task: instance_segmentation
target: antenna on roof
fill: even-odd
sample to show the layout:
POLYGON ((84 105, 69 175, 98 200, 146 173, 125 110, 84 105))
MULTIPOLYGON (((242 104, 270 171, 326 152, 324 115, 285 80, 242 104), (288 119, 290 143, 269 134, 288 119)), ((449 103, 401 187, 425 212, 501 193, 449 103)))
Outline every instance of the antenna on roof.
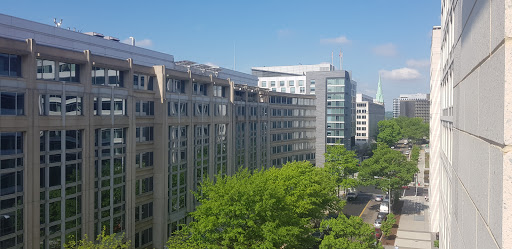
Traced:
POLYGON ((63 19, 60 19, 60 22, 57 22, 57 20, 55 17, 54 20, 53 20, 56 26, 56 27, 60 27, 62 25, 63 19))

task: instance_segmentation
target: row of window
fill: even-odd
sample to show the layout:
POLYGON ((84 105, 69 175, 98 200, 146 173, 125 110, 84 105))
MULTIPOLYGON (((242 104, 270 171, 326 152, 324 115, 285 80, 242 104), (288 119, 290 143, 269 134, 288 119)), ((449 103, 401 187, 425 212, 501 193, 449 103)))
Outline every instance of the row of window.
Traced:
POLYGON ((272 134, 272 141, 284 141, 293 139, 310 138, 314 136, 314 132, 290 132, 286 133, 272 134))
POLYGON ((278 104, 297 105, 304 105, 311 106, 315 105, 315 101, 314 99, 304 98, 291 97, 277 96, 270 96, 269 99, 269 103, 274 104, 278 104))
MULTIPOLYGON (((282 87, 281 89, 280 87, 280 92, 282 92, 287 93, 285 92, 292 93, 297 93, 295 87, 290 87, 290 91, 286 91, 288 90, 284 87, 282 87)), ((306 93, 306 88, 304 87, 299 87, 299 93, 304 94, 306 93)), ((277 92, 277 88, 271 88, 271 91, 276 92, 277 92)))
POLYGON ((356 136, 365 136, 368 134, 366 133, 356 133, 356 136))
POLYGON ((305 154, 297 155, 287 156, 289 157, 277 158, 272 160, 272 165, 276 167, 280 167, 288 162, 300 161, 307 160, 314 160, 315 158, 315 153, 307 153, 305 154))
POLYGON ((294 109, 272 109, 271 115, 275 117, 278 116, 287 116, 291 117, 306 116, 314 116, 314 110, 294 109))
POLYGON ((285 153, 288 152, 300 150, 305 150, 314 149, 315 147, 313 143, 303 142, 304 143, 286 144, 288 145, 273 146, 271 152, 273 154, 285 153))
MULTIPOLYGON (((69 95, 65 97, 57 94, 43 94, 39 96, 39 115, 45 116, 48 115, 70 115, 79 116, 84 114, 84 102, 82 97, 69 95)), ((126 99, 118 98, 94 97, 94 115, 126 115, 127 111, 127 103, 126 99)), ((25 94, 14 92, 0 92, 0 115, 24 115, 24 106, 25 94)), ((171 101, 167 103, 168 116, 187 116, 187 102, 175 101, 171 101)), ((135 104, 135 112, 137 116, 154 116, 154 101, 137 101, 135 104)), ((311 115, 312 110, 273 109, 273 116, 298 116, 311 115)), ((287 103, 310 105, 314 103, 311 99, 302 99, 292 98, 284 98, 272 96, 270 100, 276 103, 287 103)), ((210 104, 202 103, 194 103, 194 115, 199 116, 210 116, 210 104)), ((258 107, 236 106, 236 116, 245 116, 246 108, 249 108, 249 114, 252 116, 258 116, 258 107)), ((228 116, 227 104, 214 104, 215 108, 214 113, 215 116, 228 116)), ((267 107, 259 107, 260 115, 266 116, 267 112, 267 107)))
MULTIPOLYGON (((288 86, 295 86, 295 81, 293 80, 289 80, 288 82, 288 86)), ((260 85, 263 87, 267 87, 267 81, 261 81, 260 85)), ((298 86, 304 86, 304 80, 298 80, 298 86)), ((270 81, 270 87, 275 87, 276 85, 276 81, 270 81)), ((285 86, 285 81, 279 81, 279 86, 285 86)))
POLYGON ((303 120, 299 121, 272 121, 272 128, 275 129, 279 129, 284 128, 282 129, 293 128, 311 128, 315 127, 315 121, 306 121, 303 120))

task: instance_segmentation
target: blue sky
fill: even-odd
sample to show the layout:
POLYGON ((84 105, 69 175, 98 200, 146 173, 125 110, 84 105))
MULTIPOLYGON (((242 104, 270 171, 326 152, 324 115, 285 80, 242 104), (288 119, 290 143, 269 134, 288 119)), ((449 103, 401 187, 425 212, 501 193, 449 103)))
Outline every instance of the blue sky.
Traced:
POLYGON ((34 1, 18 0, 3 4, 1 13, 52 25, 54 17, 63 19, 63 27, 75 28, 83 32, 94 31, 124 40, 133 35, 140 46, 174 55, 176 60, 189 60, 204 64, 209 63, 227 68, 233 69, 234 49, 236 45, 236 69, 249 74, 251 67, 308 64, 331 62, 331 53, 334 52, 334 65, 339 68, 339 51, 343 51, 343 68, 352 71, 353 78, 358 82, 358 92, 372 95, 376 93, 379 71, 382 77, 383 87, 387 111, 392 109, 392 99, 403 93, 429 93, 429 63, 432 26, 440 24, 440 1, 383 0, 361 1, 348 0, 328 1, 176 1, 96 1, 34 1))

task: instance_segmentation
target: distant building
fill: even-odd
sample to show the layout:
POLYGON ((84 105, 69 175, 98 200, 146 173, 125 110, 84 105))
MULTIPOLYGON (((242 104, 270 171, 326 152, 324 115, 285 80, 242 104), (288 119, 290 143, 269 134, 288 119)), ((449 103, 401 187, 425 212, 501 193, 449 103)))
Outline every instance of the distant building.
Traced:
POLYGON ((259 77, 258 86, 269 89, 273 92, 286 92, 316 95, 316 141, 315 145, 316 151, 316 164, 321 167, 324 162, 324 154, 326 150, 326 145, 339 144, 343 144, 348 149, 355 145, 356 125, 355 107, 357 83, 351 79, 351 73, 344 70, 334 70, 334 66, 330 64, 318 64, 316 65, 304 65, 288 66, 266 67, 252 67, 252 74, 259 77))
POLYGON ((355 139, 356 144, 365 144, 369 143, 375 140, 378 133, 378 122, 385 119, 385 110, 384 105, 376 102, 369 96, 362 94, 357 94, 356 97, 356 141, 355 139))
POLYGON ((258 86, 263 88, 267 88, 271 91, 276 92, 280 92, 304 94, 315 94, 315 84, 306 80, 306 72, 319 72, 334 71, 334 66, 325 63, 323 64, 287 66, 265 67, 252 67, 252 75, 259 77, 258 86))
POLYGON ((423 94, 420 93, 416 94, 401 94, 399 98, 393 100, 393 113, 395 118, 401 116, 412 117, 410 118, 418 117, 422 118, 425 122, 429 122, 430 116, 430 94, 423 94))

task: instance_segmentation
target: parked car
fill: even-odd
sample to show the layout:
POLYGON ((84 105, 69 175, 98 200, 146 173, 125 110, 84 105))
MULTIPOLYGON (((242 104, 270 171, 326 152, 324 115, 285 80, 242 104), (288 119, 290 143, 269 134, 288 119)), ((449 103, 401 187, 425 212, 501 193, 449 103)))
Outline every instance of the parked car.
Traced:
POLYGON ((391 149, 395 149, 394 145, 393 147, 392 145, 391 149))
POLYGON ((382 219, 384 222, 387 218, 388 213, 380 212, 379 212, 377 216, 377 219, 382 219))
POLYGON ((405 154, 405 155, 409 155, 410 153, 410 151, 406 151, 405 154))
POLYGON ((410 189, 410 186, 406 185, 407 186, 402 186, 402 189, 410 189))
POLYGON ((353 200, 357 199, 358 195, 357 192, 351 192, 347 194, 347 200, 353 200))
POLYGON ((381 219, 376 219, 374 223, 374 227, 376 228, 380 228, 382 224, 383 220, 381 219))
POLYGON ((375 228, 375 237, 376 239, 380 239, 381 235, 382 237, 382 232, 380 228, 375 228))
POLYGON ((379 211, 379 212, 388 213, 389 213, 389 202, 383 202, 380 204, 379 211))
POLYGON ((383 202, 384 196, 382 195, 376 195, 375 197, 375 201, 381 202, 382 200, 383 202))

